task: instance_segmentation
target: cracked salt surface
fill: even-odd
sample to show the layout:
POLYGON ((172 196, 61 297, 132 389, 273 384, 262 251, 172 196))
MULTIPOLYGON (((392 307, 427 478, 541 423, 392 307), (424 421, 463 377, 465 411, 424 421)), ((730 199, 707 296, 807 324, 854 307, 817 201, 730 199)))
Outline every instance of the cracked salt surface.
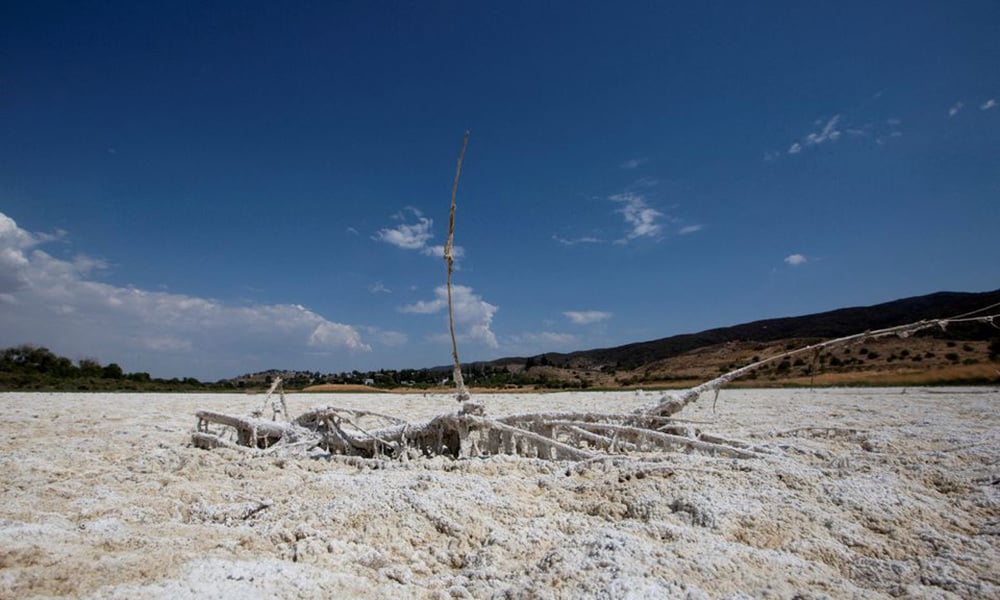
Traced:
MULTIPOLYGON (((1000 597, 1000 391, 981 389, 723 390, 714 415, 709 400, 689 406, 677 417, 706 422, 701 429, 767 449, 762 459, 739 460, 679 454, 671 458, 672 471, 596 465, 569 476, 564 464, 511 457, 454 461, 440 457, 403 463, 249 456, 230 450, 202 451, 187 444, 197 409, 244 414, 256 403, 245 395, 2 394, 7 426, 0 443, 0 597, 166 598, 493 597, 578 598, 971 598, 1000 597)), ((479 396, 493 415, 558 410, 626 411, 653 403, 654 393, 589 393, 479 396)), ((295 413, 326 404, 373 410, 419 421, 456 409, 452 396, 394 395, 291 395, 288 402, 295 413)))

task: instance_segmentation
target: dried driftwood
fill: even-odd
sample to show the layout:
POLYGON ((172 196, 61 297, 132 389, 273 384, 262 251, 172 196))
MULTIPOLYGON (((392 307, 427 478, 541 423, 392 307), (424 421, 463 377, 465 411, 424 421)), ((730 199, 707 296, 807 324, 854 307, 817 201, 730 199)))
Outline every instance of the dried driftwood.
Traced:
POLYGON ((844 337, 785 352, 729 372, 693 388, 664 395, 658 402, 630 413, 532 413, 493 418, 463 410, 414 424, 390 415, 330 406, 312 409, 289 422, 277 421, 277 410, 273 420, 261 419, 259 410, 247 418, 208 411, 197 412, 198 426, 191 439, 195 445, 203 448, 230 447, 258 453, 319 449, 331 454, 372 458, 412 459, 423 456, 480 457, 505 454, 552 460, 589 461, 608 457, 629 456, 641 461, 670 452, 698 453, 744 459, 760 455, 749 443, 721 438, 674 418, 675 414, 707 392, 716 392, 733 380, 767 364, 800 354, 814 353, 833 346, 892 335, 904 337, 926 328, 945 327, 950 323, 975 321, 989 323, 1000 315, 923 321, 844 337))

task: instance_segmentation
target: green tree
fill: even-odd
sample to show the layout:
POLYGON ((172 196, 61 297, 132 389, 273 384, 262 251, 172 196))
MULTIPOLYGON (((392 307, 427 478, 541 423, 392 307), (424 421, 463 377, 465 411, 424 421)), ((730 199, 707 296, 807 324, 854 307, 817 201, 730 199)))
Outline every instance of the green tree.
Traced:
POLYGON ((114 363, 110 363, 110 364, 104 367, 102 371, 102 377, 106 379, 116 379, 114 380, 122 379, 124 375, 122 368, 118 364, 114 363))
POLYGON ((78 361, 79 370, 81 375, 85 377, 100 377, 103 373, 103 368, 97 360, 90 358, 83 358, 78 361))

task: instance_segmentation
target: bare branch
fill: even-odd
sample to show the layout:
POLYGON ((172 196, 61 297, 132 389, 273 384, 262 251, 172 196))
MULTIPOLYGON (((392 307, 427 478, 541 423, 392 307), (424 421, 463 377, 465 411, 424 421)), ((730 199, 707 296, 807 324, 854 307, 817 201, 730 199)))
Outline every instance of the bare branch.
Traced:
POLYGON ((456 170, 451 196, 451 202, 448 234, 444 249, 444 257, 447 267, 447 281, 446 279, 449 322, 452 345, 454 364, 453 376, 456 387, 458 402, 464 402, 470 399, 470 395, 464 383, 458 354, 454 323, 452 292, 452 277, 454 261, 454 254, 453 247, 457 189, 463 160, 471 132, 466 130, 457 163, 456 170))

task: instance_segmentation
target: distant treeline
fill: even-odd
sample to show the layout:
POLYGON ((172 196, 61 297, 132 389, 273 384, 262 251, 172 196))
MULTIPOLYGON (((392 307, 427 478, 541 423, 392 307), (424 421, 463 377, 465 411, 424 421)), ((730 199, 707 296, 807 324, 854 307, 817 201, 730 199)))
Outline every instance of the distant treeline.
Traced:
MULTIPOLYGON (((362 384, 380 388, 412 387, 420 389, 450 384, 451 368, 421 369, 382 370, 365 372, 355 371, 325 375, 315 374, 311 381, 302 381, 296 378, 285 380, 286 386, 298 387, 297 383, 314 384, 321 383, 344 384, 362 384)), ((533 359, 528 359, 527 364, 520 368, 484 362, 468 363, 461 364, 465 383, 471 386, 493 388, 535 386, 559 389, 569 387, 582 387, 579 383, 559 381, 548 377, 545 373, 529 372, 530 368, 537 365, 544 366, 548 364, 544 359, 537 362, 533 359)))
MULTIPOLYGON (((234 391, 266 389, 277 375, 283 376, 285 389, 298 389, 322 383, 343 383, 369 385, 374 388, 414 387, 421 390, 449 382, 450 372, 440 369, 406 369, 398 370, 356 371, 324 375, 317 372, 299 371, 272 371, 213 382, 204 382, 192 377, 165 379, 152 377, 146 372, 125 372, 116 362, 103 365, 94 358, 83 358, 76 362, 52 352, 47 348, 30 345, 23 345, 4 349, 0 355, 0 391, 137 391, 162 392, 234 391)), ((506 368, 481 363, 463 365, 468 384, 489 387, 502 387, 506 385, 546 385, 546 377, 531 377, 523 373, 513 374, 506 368)), ((551 382, 558 387, 563 387, 562 382, 551 382)))
POLYGON ((0 390, 65 391, 200 391, 232 388, 228 385, 203 383, 194 378, 172 379, 153 378, 146 372, 125 373, 117 363, 103 365, 96 360, 88 358, 81 359, 75 364, 68 358, 56 355, 46 348, 29 345, 22 345, 3 350, 0 356, 0 390))

